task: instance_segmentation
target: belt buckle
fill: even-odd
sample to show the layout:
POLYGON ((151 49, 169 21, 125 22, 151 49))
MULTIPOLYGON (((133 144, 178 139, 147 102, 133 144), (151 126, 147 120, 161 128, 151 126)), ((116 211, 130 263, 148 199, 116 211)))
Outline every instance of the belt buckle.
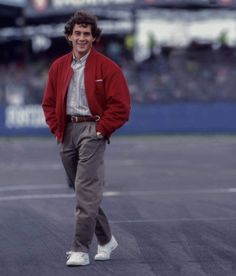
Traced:
POLYGON ((99 115, 95 115, 95 122, 98 122, 100 120, 100 116, 99 115))

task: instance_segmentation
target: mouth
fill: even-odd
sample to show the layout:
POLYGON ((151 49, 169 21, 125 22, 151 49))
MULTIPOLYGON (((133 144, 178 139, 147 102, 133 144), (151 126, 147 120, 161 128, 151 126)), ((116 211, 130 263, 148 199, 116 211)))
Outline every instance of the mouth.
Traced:
POLYGON ((86 43, 77 43, 77 46, 80 47, 84 47, 88 44, 86 43))

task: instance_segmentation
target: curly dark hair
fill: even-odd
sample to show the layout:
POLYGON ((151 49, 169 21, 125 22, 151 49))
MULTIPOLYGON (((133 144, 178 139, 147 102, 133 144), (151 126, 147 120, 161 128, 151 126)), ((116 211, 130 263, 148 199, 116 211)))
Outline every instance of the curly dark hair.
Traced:
MULTIPOLYGON (((100 38, 102 30, 97 26, 97 17, 84 11, 76 11, 73 16, 66 22, 64 30, 64 33, 68 41, 68 36, 72 35, 74 27, 77 24, 81 24, 85 27, 87 27, 89 24, 91 27, 92 36, 95 38, 95 43, 100 38)), ((71 44, 69 40, 68 42, 71 44)))

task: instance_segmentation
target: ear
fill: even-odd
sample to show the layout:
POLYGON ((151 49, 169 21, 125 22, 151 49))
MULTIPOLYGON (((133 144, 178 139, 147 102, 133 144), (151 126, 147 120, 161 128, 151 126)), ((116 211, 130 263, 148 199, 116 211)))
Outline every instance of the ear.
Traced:
POLYGON ((94 36, 92 41, 93 43, 96 39, 94 36))
POLYGON ((67 38, 69 41, 72 41, 71 36, 70 34, 67 38))

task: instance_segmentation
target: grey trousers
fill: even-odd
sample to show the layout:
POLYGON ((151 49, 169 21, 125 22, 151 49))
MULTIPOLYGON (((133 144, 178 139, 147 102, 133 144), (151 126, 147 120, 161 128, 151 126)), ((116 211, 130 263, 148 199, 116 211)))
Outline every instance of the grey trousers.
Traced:
POLYGON ((94 233, 95 233, 99 244, 103 245, 109 242, 111 238, 111 229, 107 218, 104 212, 100 206, 102 200, 102 196, 104 184, 104 154, 106 143, 104 139, 98 139, 96 136, 96 122, 83 122, 81 123, 68 123, 63 143, 60 146, 60 153, 63 165, 70 181, 74 184, 74 188, 76 197, 75 220, 75 230, 74 239, 72 245, 72 251, 88 252, 94 233))

